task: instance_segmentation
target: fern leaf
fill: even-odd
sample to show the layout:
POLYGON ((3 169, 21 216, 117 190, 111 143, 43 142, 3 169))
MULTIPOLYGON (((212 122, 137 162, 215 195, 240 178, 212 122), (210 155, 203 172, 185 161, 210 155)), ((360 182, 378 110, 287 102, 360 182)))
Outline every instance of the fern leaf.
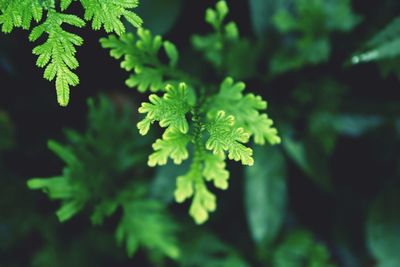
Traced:
POLYGON ((135 38, 133 34, 129 33, 117 37, 112 35, 107 38, 102 38, 100 41, 103 48, 110 49, 110 55, 117 59, 123 58, 121 64, 122 68, 129 72, 135 71, 126 81, 127 87, 137 87, 139 92, 144 92, 148 90, 156 92, 164 89, 166 84, 180 82, 185 79, 177 79, 178 74, 176 68, 179 58, 179 54, 174 44, 167 41, 163 41, 161 37, 157 35, 153 37, 150 31, 139 28, 137 32, 138 39, 135 43, 135 38), (169 59, 169 64, 163 64, 159 58, 159 54, 162 46, 169 59))
POLYGON ((206 148, 212 151, 215 155, 222 156, 224 155, 224 151, 228 151, 228 158, 237 161, 241 161, 243 165, 253 165, 254 161, 252 157, 253 150, 243 145, 243 143, 248 143, 250 135, 243 128, 239 128, 235 127, 235 118, 231 115, 226 116, 225 111, 219 111, 216 116, 214 120, 209 123, 206 127, 210 135, 210 136, 206 143, 206 148))
POLYGON ((26 30, 30 28, 32 20, 39 22, 42 18, 43 14, 43 10, 40 0, 9 0, 1 3, 0 8, 0 23, 2 26, 2 31, 5 33, 9 33, 16 27, 22 28, 26 30))
POLYGON ((140 245, 146 247, 150 252, 156 250, 161 252, 171 258, 176 259, 180 253, 174 235, 176 227, 174 223, 165 211, 160 203, 151 200, 131 201, 125 200, 123 204, 123 216, 116 231, 116 239, 119 244, 125 243, 128 256, 132 257, 140 245))
POLYGON ((193 196, 192 203, 189 210, 189 213, 194 219, 197 224, 201 224, 205 222, 209 217, 208 213, 215 211, 216 207, 216 199, 215 195, 208 190, 204 183, 201 172, 197 166, 197 164, 192 164, 191 170, 186 174, 177 178, 177 187, 175 191, 175 197, 177 202, 180 203, 186 199, 193 196))
POLYGON ((125 31, 125 27, 121 21, 121 17, 125 17, 125 19, 131 23, 134 27, 141 27, 142 21, 134 12, 130 10, 138 6, 138 0, 80 0, 81 3, 85 10, 85 15, 84 13, 85 20, 92 20, 92 28, 97 31, 103 27, 107 33, 114 32, 118 35, 122 35, 125 31))
POLYGON ((267 114, 261 112, 267 109, 267 103, 260 96, 256 96, 253 94, 242 94, 246 86, 243 82, 235 83, 232 78, 228 77, 221 84, 219 93, 211 101, 211 105, 207 108, 209 111, 209 116, 215 116, 215 114, 223 109, 226 113, 234 116, 237 125, 247 130, 254 138, 255 143, 262 145, 267 141, 271 144, 277 144, 281 142, 277 131, 273 126, 273 121, 268 118, 267 114))
POLYGON ((75 1, 76 0, 61 0, 60 3, 60 5, 61 11, 65 11, 71 4, 71 3, 75 1))
POLYGON ((210 155, 210 154, 205 156, 204 162, 204 166, 203 175, 207 181, 213 181, 215 187, 220 189, 225 190, 228 188, 228 183, 227 181, 229 177, 229 173, 225 168, 226 166, 224 158, 216 155, 210 155))
POLYGON ((83 27, 85 22, 75 15, 57 13, 54 11, 49 11, 46 21, 33 29, 30 35, 30 40, 35 41, 36 40, 45 33, 49 36, 43 44, 36 46, 33 50, 33 54, 38 55, 37 64, 41 68, 45 67, 44 78, 50 81, 56 79, 56 87, 58 103, 62 106, 67 106, 69 101, 70 86, 76 86, 79 82, 79 78, 72 70, 76 69, 79 65, 75 56, 76 50, 75 46, 79 46, 83 44, 83 39, 77 35, 66 31, 61 27, 63 23, 78 27, 83 27))
POLYGON ((152 153, 149 157, 148 165, 152 167, 159 165, 165 165, 169 157, 173 160, 175 164, 181 164, 183 160, 187 159, 189 155, 188 151, 186 147, 190 140, 190 136, 181 132, 174 128, 170 128, 164 132, 162 139, 158 139, 152 146, 155 152, 152 153))
POLYGON ((139 113, 146 113, 146 118, 137 124, 141 134, 146 134, 151 124, 158 120, 161 127, 169 127, 174 128, 183 133, 187 133, 189 128, 188 122, 186 118, 186 113, 190 112, 191 106, 189 103, 187 86, 183 83, 176 87, 171 85, 166 87, 166 92, 162 98, 154 94, 149 96, 150 103, 144 102, 139 109, 139 113))

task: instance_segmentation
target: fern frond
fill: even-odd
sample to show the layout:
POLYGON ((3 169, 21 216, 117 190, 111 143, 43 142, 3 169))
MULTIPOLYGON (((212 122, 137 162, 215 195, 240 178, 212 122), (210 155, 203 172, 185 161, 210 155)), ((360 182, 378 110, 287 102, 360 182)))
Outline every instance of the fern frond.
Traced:
POLYGON ((222 157, 224 156, 224 152, 228 150, 228 158, 237 161, 241 161, 243 165, 253 165, 254 161, 252 157, 252 149, 244 146, 243 143, 247 143, 249 140, 250 134, 246 132, 243 128, 239 128, 235 127, 235 118, 231 115, 226 115, 224 111, 219 111, 213 120, 206 124, 206 128, 210 136, 206 143, 206 148, 211 151, 216 155, 222 157))
POLYGON ((84 209, 91 208, 92 212, 90 218, 93 224, 101 224, 108 217, 115 213, 118 208, 122 207, 122 217, 116 230, 116 238, 118 243, 125 245, 129 256, 133 256, 137 247, 143 247, 151 253, 156 253, 174 258, 179 255, 179 250, 176 244, 175 231, 175 223, 166 211, 164 206, 155 200, 148 197, 148 176, 141 181, 139 175, 132 181, 132 174, 146 162, 144 155, 149 144, 139 137, 132 120, 134 114, 132 109, 127 108, 119 110, 103 96, 99 102, 89 101, 88 129, 82 134, 69 130, 67 134, 68 145, 63 145, 50 140, 48 147, 65 162, 64 170, 60 176, 48 178, 35 178, 28 181, 29 188, 43 191, 51 199, 61 201, 61 206, 56 213, 60 221, 65 221, 71 218, 84 209))
POLYGON ((220 189, 225 190, 228 188, 228 183, 227 181, 229 177, 229 173, 226 169, 226 164, 224 159, 225 158, 217 155, 215 155, 208 154, 204 156, 204 166, 203 175, 207 181, 213 181, 215 187, 220 189))
POLYGON ((67 106, 69 101, 70 86, 76 86, 79 82, 79 77, 71 71, 80 66, 75 56, 76 50, 75 46, 81 46, 83 43, 83 39, 77 35, 66 31, 61 27, 63 23, 78 27, 82 27, 85 25, 84 21, 75 15, 63 14, 50 10, 47 17, 46 21, 33 29, 29 37, 31 41, 35 41, 45 33, 49 36, 43 44, 36 46, 33 50, 33 54, 38 55, 37 66, 42 68, 45 67, 44 78, 50 81, 56 79, 56 83, 57 97, 58 101, 61 106, 67 106))
POLYGON ((239 32, 237 27, 235 23, 231 22, 225 23, 225 19, 229 12, 229 9, 225 1, 218 1, 214 9, 210 8, 206 9, 205 21, 212 26, 214 30, 214 32, 210 34, 202 36, 200 35, 194 35, 192 38, 192 44, 195 49, 203 53, 204 58, 208 61, 215 67, 220 70, 224 65, 225 55, 226 55, 228 43, 232 44, 237 42, 239 37, 239 32))
POLYGON ((137 15, 137 14, 130 10, 138 6, 138 0, 80 0, 81 3, 85 10, 85 15, 84 13, 85 20, 92 21, 92 28, 97 31, 103 27, 107 33, 114 32, 119 35, 123 34, 125 31, 125 27, 121 21, 121 17, 125 17, 126 20, 136 27, 140 27, 143 21, 137 15))
POLYGON ((155 143, 152 145, 154 152, 149 156, 148 165, 152 167, 159 165, 166 165, 168 158, 171 158, 175 164, 181 164, 182 161, 187 159, 189 155, 187 148, 187 146, 190 140, 190 136, 181 132, 175 128, 168 128, 164 133, 162 139, 157 139, 155 143))
POLYGON ((136 42, 134 35, 130 33, 125 34, 118 37, 112 35, 107 38, 102 38, 100 41, 103 48, 110 49, 110 55, 118 60, 122 58, 121 67, 129 72, 135 71, 126 81, 127 86, 131 88, 136 87, 140 93, 148 90, 156 92, 164 89, 166 84, 178 83, 183 81, 188 82, 187 76, 186 78, 176 69, 179 58, 179 53, 174 44, 168 41, 163 41, 161 37, 157 35, 153 37, 149 30, 138 29, 137 33, 138 39, 136 42), (169 60, 168 64, 163 63, 159 56, 162 47, 169 60))
POLYGON ((209 116, 213 116, 221 110, 223 110, 228 114, 233 115, 238 126, 242 127, 252 135, 254 136, 255 143, 262 145, 267 141, 271 144, 277 144, 281 142, 277 131, 273 126, 273 121, 268 118, 267 114, 261 112, 265 111, 267 107, 267 103, 260 97, 250 93, 248 94, 242 94, 246 86, 243 82, 237 82, 236 84, 232 78, 228 77, 221 83, 219 93, 214 96, 210 101, 210 103, 207 108, 209 116))
POLYGON ((201 224, 205 222, 209 217, 208 213, 215 211, 216 207, 216 199, 215 195, 208 190, 205 184, 203 179, 202 174, 200 167, 197 163, 193 163, 190 170, 187 174, 177 177, 177 186, 175 192, 175 198, 178 203, 181 203, 187 199, 193 196, 193 199, 189 211, 189 213, 194 219, 197 224, 201 224))
POLYGON ((151 252, 155 250, 164 254, 171 258, 176 259, 180 253, 174 235, 176 230, 176 226, 166 212, 162 204, 151 200, 133 201, 125 200, 122 205, 123 209, 123 216, 116 230, 116 238, 118 243, 121 244, 125 243, 128 256, 132 257, 140 246, 142 246, 151 252))
POLYGON ((38 22, 42 19, 43 13, 43 8, 40 0, 10 0, 6 1, 2 1, 0 4, 0 23, 2 26, 2 31, 5 33, 9 33, 15 28, 22 28, 26 30, 30 29, 32 20, 38 22))
POLYGON ((139 109, 139 113, 146 113, 146 117, 137 125, 142 135, 144 135, 148 132, 150 125, 156 121, 159 121, 160 126, 166 128, 171 127, 183 133, 187 133, 189 128, 188 122, 185 115, 191 110, 191 106, 189 102, 187 86, 183 83, 182 83, 177 87, 170 85, 166 86, 166 92, 162 98, 154 94, 149 96, 150 103, 144 102, 139 109))
MULTIPOLYGON (((89 197, 89 191, 79 182, 75 181, 69 176, 70 170, 65 170, 66 175, 49 178, 33 178, 28 181, 28 187, 31 189, 36 190, 40 189, 47 193, 49 198, 53 200, 61 200, 62 204, 56 213, 59 220, 63 222, 71 218, 83 209, 89 197)), ((50 149, 69 165, 73 166, 78 169, 84 167, 70 148, 65 147, 54 141, 49 141, 48 145, 50 149)))
MULTIPOLYGON (((84 21, 76 15, 60 13, 67 9, 75 0, 62 0, 58 1, 50 0, 0 0, 0 24, 4 33, 9 33, 15 28, 22 28, 26 30, 30 30, 33 22, 36 24, 41 22, 43 17, 45 21, 31 29, 30 40, 35 41, 45 32, 48 36, 48 40, 44 43, 35 47, 32 53, 38 56, 37 65, 40 67, 46 67, 44 77, 50 81, 55 80, 58 101, 61 106, 67 106, 69 101, 70 86, 76 86, 79 82, 79 78, 73 71, 79 65, 75 56, 76 50, 75 46, 81 46, 83 42, 82 38, 75 34, 68 32, 62 28, 62 24, 68 24, 80 28, 85 25, 84 21), (58 3, 61 11, 58 10, 58 3)), ((123 17, 135 27, 140 27, 142 20, 131 10, 138 6, 138 0, 80 0, 85 12, 84 18, 89 21, 92 21, 92 28, 98 30, 103 27, 106 32, 114 32, 119 35, 123 34, 126 31, 122 21, 123 17)), ((146 78, 151 79, 154 77, 146 78)))

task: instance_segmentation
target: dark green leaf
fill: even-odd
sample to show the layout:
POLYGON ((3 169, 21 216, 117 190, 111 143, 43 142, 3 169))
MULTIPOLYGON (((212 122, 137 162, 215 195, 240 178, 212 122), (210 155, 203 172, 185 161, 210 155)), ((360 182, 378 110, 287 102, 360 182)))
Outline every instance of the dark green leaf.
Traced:
POLYGON ((400 245, 400 191, 398 185, 389 187, 380 194, 371 206, 369 213, 367 224, 367 241, 368 247, 373 256, 379 263, 378 267, 395 267, 400 266, 400 255, 399 251, 400 245))
POLYGON ((287 199, 286 176, 286 169, 285 160, 279 147, 272 147, 266 148, 258 146, 254 148, 255 165, 251 167, 246 168, 245 179, 245 202, 247 213, 247 218, 252 236, 254 241, 259 243, 264 241, 268 243, 274 240, 281 227, 285 215, 287 199))

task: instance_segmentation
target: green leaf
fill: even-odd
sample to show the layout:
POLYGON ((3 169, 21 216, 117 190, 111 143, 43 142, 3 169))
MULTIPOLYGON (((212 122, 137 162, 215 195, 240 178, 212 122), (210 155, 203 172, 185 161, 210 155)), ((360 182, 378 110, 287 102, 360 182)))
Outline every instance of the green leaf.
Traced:
POLYGON ((242 94, 246 86, 243 82, 234 82, 233 78, 227 77, 221 84, 219 93, 210 100, 210 105, 207 107, 209 116, 215 116, 216 113, 222 110, 235 118, 235 122, 238 127, 242 127, 253 136, 256 144, 263 145, 267 141, 271 144, 278 144, 281 140, 276 129, 273 126, 273 120, 269 119, 266 113, 260 113, 267 109, 267 103, 262 98, 251 93, 247 94, 242 94))
POLYGON ((175 45, 172 43, 168 41, 165 41, 164 44, 164 48, 170 60, 170 65, 174 67, 175 65, 176 67, 179 58, 179 54, 177 49, 175 45))
POLYGON ((400 28, 400 17, 397 17, 379 32, 367 43, 368 51, 353 56, 351 60, 353 64, 356 64, 364 62, 380 60, 384 59, 388 59, 396 57, 400 55, 400 36, 399 32, 400 28))
POLYGON ((107 33, 114 32, 119 35, 125 33, 125 27, 121 21, 121 17, 125 17, 125 19, 135 27, 140 27, 143 21, 130 9, 137 8, 139 0, 104 0, 100 1, 96 0, 80 0, 81 3, 85 10, 85 20, 92 20, 92 28, 97 31, 103 27, 107 33))
POLYGON ((63 11, 67 9, 73 1, 76 1, 74 0, 61 0, 60 3, 61 11, 63 11))
POLYGON ((204 162, 204 166, 203 175, 207 181, 213 181, 215 187, 224 190, 226 190, 228 187, 229 172, 226 170, 226 166, 224 158, 216 155, 211 155, 207 154, 205 157, 204 162))
POLYGON ((182 170, 189 170, 189 161, 185 161, 180 165, 176 165, 172 163, 174 162, 169 162, 165 165, 157 167, 154 179, 151 185, 150 194, 152 198, 159 200, 163 203, 170 204, 174 199, 174 192, 176 184, 176 178, 183 173, 182 170))
POLYGON ((306 175, 324 190, 328 192, 332 190, 331 178, 328 169, 328 158, 326 154, 321 149, 320 144, 315 143, 311 136, 307 141, 300 140, 296 140, 288 135, 284 135, 283 147, 290 158, 297 164, 299 168, 303 170, 306 175))
POLYGON ((388 186, 373 202, 370 208, 366 226, 367 244, 370 251, 374 257, 378 262, 378 267, 390 267, 399 266, 400 262, 400 256, 397 249, 400 247, 400 215, 399 211, 400 201, 399 186, 397 183, 396 185, 388 186))
POLYGON ((135 36, 130 33, 122 35, 118 38, 112 35, 107 38, 103 38, 100 40, 102 47, 110 49, 110 55, 118 60, 122 58, 121 67, 129 72, 134 71, 134 73, 127 79, 126 83, 128 87, 136 87, 140 92, 144 92, 148 90, 155 92, 163 90, 167 84, 177 84, 186 80, 186 76, 182 78, 181 72, 175 69, 179 58, 179 54, 174 44, 167 41, 163 41, 161 37, 157 35, 153 37, 150 31, 140 28, 137 32, 138 39, 135 43, 135 36), (161 47, 163 47, 169 59, 169 64, 164 64, 159 56, 161 47))
POLYGON ((140 245, 146 248, 151 252, 155 250, 159 251, 171 258, 175 259, 179 257, 180 253, 179 249, 176 243, 176 239, 174 235, 176 228, 175 224, 165 211, 165 210, 161 204, 155 201, 149 200, 142 200, 130 201, 126 199, 123 204, 123 216, 116 231, 116 238, 118 243, 121 244, 125 243, 128 256, 132 257, 140 245))
POLYGON ((303 267, 305 262, 307 265, 305 266, 320 267, 335 267, 335 265, 331 263, 330 255, 329 251, 325 245, 316 241, 310 232, 305 230, 294 230, 288 232, 285 238, 273 252, 273 267, 303 267))
POLYGON ((160 126, 168 128, 170 127, 176 129, 182 133, 187 133, 189 128, 188 122, 185 115, 190 111, 191 107, 188 100, 188 92, 187 87, 183 82, 178 86, 167 85, 166 92, 162 98, 154 94, 149 96, 150 103, 144 102, 139 109, 139 113, 145 113, 147 117, 137 124, 141 134, 144 135, 148 132, 150 125, 156 121, 159 121, 160 126))
POLYGON ((180 164, 189 157, 189 153, 187 149, 187 145, 190 140, 190 136, 181 132, 175 128, 168 128, 164 133, 162 139, 157 139, 155 143, 152 145, 154 152, 149 156, 148 165, 152 167, 159 165, 166 165, 168 158, 171 158, 175 164, 180 164))
POLYGON ((228 158, 237 161, 241 161, 243 165, 253 165, 254 161, 252 157, 253 153, 251 149, 243 145, 243 143, 248 143, 250 135, 242 128, 235 127, 235 119, 232 115, 226 116, 225 111, 219 111, 215 117, 206 127, 210 135, 206 143, 206 148, 211 151, 216 155, 222 157, 226 154, 223 152, 228 151, 228 158))
POLYGON ((2 25, 2 31, 5 33, 9 33, 16 27, 20 27, 26 30, 30 28, 32 20, 38 22, 42 19, 43 13, 43 8, 40 0, 8 0, 6 4, 2 4, 0 7, 0 25, 2 25))
POLYGON ((276 237, 280 229, 286 214, 287 195, 286 174, 286 167, 285 160, 280 150, 275 147, 270 147, 266 149, 262 147, 254 147, 254 152, 255 162, 254 166, 246 168, 245 177, 245 205, 247 213, 247 219, 253 239, 256 243, 263 243, 270 244, 276 237))
POLYGON ((83 42, 82 38, 75 34, 70 33, 62 29, 61 25, 64 23, 78 27, 84 27, 84 21, 74 15, 63 14, 52 11, 49 11, 46 21, 33 29, 29 37, 31 41, 37 40, 42 34, 47 33, 49 38, 42 44, 37 46, 33 49, 33 54, 38 55, 37 64, 40 67, 45 67, 44 78, 50 81, 56 79, 56 87, 58 103, 62 106, 68 106, 70 91, 70 86, 76 86, 79 82, 79 77, 71 71, 75 69, 80 65, 75 57, 76 50, 75 46, 81 46, 83 42))

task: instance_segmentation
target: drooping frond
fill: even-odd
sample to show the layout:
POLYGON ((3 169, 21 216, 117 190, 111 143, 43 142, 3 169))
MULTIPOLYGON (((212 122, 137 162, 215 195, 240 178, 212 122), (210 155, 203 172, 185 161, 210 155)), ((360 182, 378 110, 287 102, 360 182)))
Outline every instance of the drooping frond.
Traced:
POLYGON ((38 55, 37 66, 44 68, 45 66, 44 78, 50 81, 55 79, 56 81, 57 98, 60 105, 64 106, 68 105, 70 90, 70 86, 76 86, 79 82, 79 77, 71 71, 80 66, 75 56, 76 50, 75 46, 81 46, 83 43, 83 39, 77 35, 66 31, 62 27, 63 23, 78 27, 82 27, 85 25, 84 21, 75 15, 63 14, 52 11, 49 11, 46 21, 33 29, 29 37, 31 41, 35 41, 45 33, 49 36, 43 44, 36 46, 33 50, 33 54, 38 55))
MULTIPOLYGON (((39 56, 36 64, 40 67, 46 67, 44 77, 49 81, 55 80, 58 101, 61 106, 68 106, 69 99, 70 87, 78 85, 79 79, 77 75, 73 72, 79 65, 75 55, 76 51, 76 46, 82 45, 83 39, 77 35, 63 29, 62 24, 66 24, 80 28, 85 25, 84 21, 77 15, 62 13, 70 7, 71 3, 78 0, 0 0, 0 23, 2 32, 7 33, 11 32, 15 28, 22 28, 26 30, 31 30, 30 40, 35 41, 45 32, 48 36, 46 42, 35 47, 33 53, 39 56)), ((122 20, 124 18, 135 27, 140 27, 143 21, 132 10, 138 6, 138 0, 79 0, 85 12, 84 16, 85 20, 92 22, 92 29, 97 30, 104 28, 106 32, 114 32, 119 35, 125 33, 125 27, 122 20)))

